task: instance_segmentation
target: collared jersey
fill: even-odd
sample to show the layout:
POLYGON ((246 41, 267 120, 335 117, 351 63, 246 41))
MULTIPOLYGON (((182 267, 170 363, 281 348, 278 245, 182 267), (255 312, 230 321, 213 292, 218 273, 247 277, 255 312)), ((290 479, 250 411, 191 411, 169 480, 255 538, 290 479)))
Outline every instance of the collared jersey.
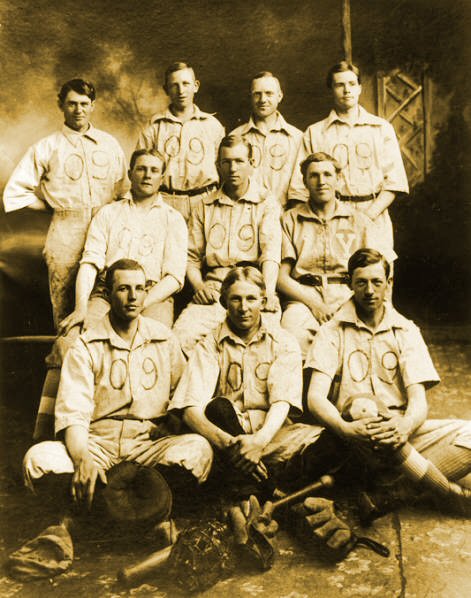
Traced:
POLYGON ((314 339, 306 359, 305 367, 324 373, 332 379, 337 376, 339 380, 339 386, 333 400, 340 412, 350 396, 363 393, 374 394, 380 397, 388 407, 404 408, 407 404, 406 388, 414 384, 422 384, 428 389, 439 382, 439 378, 419 329, 415 324, 398 313, 389 303, 385 303, 385 313, 383 319, 377 329, 373 331, 362 322, 357 315, 354 302, 350 300, 337 313, 332 320, 322 326, 314 339))
POLYGON ((202 111, 194 105, 194 113, 190 120, 183 122, 168 109, 163 113, 152 116, 152 124, 143 130, 138 139, 136 149, 156 149, 165 157, 166 169, 162 179, 162 185, 171 190, 189 190, 202 188, 210 184, 217 183, 219 178, 216 166, 217 155, 219 144, 224 136, 224 129, 219 121, 212 115, 202 111))
POLYGON ((408 183, 397 138, 393 127, 388 121, 369 113, 359 105, 359 118, 353 126, 346 122, 333 109, 327 118, 308 127, 303 136, 293 173, 288 194, 289 199, 307 200, 308 193, 304 185, 299 165, 310 153, 325 152, 336 158, 342 169, 340 176, 338 191, 345 196, 365 196, 385 190, 396 192, 408 192, 408 183))
POLYGON ((79 133, 64 125, 62 130, 46 137, 30 147, 13 172, 5 188, 3 197, 6 212, 21 209, 31 204, 38 198, 43 200, 54 210, 76 211, 99 207, 123 195, 128 187, 124 154, 118 142, 109 134, 91 126, 85 133, 79 133))
POLYGON ((111 416, 127 416, 146 420, 160 417, 166 414, 169 401, 181 375, 185 361, 177 340, 167 327, 151 319, 140 316, 136 334, 130 347, 114 330, 107 315, 94 329, 90 329, 80 336, 67 353, 62 368, 55 410, 55 434, 73 424, 88 428, 91 422, 111 416))
POLYGON ((256 182, 251 180, 246 194, 238 200, 231 200, 221 188, 203 198, 191 215, 189 226, 189 240, 188 261, 201 269, 204 263, 208 269, 207 278, 220 281, 224 279, 228 269, 240 262, 249 262, 261 264, 266 261, 280 262, 281 244, 280 206, 267 190, 260 190, 256 182))
POLYGON ((251 144, 253 153, 252 162, 255 177, 262 188, 266 186, 283 207, 288 200, 287 193, 290 180, 303 133, 295 127, 287 123, 281 114, 277 112, 277 119, 274 126, 266 133, 259 129, 251 116, 248 122, 235 129, 231 134, 240 136, 251 144))
POLYGON ((396 257, 395 253, 383 243, 376 229, 375 223, 364 214, 337 200, 332 218, 325 220, 320 218, 311 208, 307 202, 298 205, 284 213, 282 217, 282 260, 289 260, 293 262, 292 277, 296 279, 305 274, 316 274, 332 276, 342 276, 347 274, 348 259, 356 250, 362 247, 367 247, 379 250, 390 262, 396 257))
POLYGON ((100 271, 108 267, 118 259, 127 258, 136 260, 143 266, 147 280, 158 282, 166 275, 171 275, 183 286, 186 269, 188 236, 186 224, 180 213, 165 203, 158 194, 149 210, 139 209, 131 198, 107 205, 100 209, 90 223, 81 263, 91 263, 100 271))
POLYGON ((247 344, 230 330, 226 320, 207 335, 196 347, 189 360, 169 407, 171 409, 181 409, 191 406, 204 406, 214 397, 223 396, 231 400, 242 413, 248 413, 254 431, 262 426, 267 412, 274 403, 281 401, 288 402, 293 409, 298 412, 302 409, 301 395, 302 381, 301 358, 299 347, 296 340, 289 333, 262 320, 262 324, 258 332, 247 344))

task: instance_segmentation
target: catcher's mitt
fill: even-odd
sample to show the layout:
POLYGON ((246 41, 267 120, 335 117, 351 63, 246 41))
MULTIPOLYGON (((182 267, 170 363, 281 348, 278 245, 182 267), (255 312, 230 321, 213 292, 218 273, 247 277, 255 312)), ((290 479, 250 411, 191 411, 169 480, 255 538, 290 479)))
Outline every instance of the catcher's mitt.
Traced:
POLYGON ((204 591, 225 577, 229 576, 235 568, 235 558, 233 553, 231 533, 227 525, 217 520, 210 520, 204 525, 193 526, 182 531, 172 549, 169 561, 169 568, 170 578, 178 585, 188 592, 204 591))

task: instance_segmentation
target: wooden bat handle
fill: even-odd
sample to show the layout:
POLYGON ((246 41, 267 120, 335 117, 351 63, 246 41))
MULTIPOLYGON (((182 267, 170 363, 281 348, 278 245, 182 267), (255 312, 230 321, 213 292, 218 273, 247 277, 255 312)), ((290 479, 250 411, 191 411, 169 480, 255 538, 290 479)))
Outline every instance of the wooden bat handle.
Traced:
POLYGON ((130 585, 152 573, 154 573, 167 563, 173 546, 169 546, 151 554, 142 561, 134 566, 126 567, 118 571, 117 577, 118 581, 126 585, 130 585))

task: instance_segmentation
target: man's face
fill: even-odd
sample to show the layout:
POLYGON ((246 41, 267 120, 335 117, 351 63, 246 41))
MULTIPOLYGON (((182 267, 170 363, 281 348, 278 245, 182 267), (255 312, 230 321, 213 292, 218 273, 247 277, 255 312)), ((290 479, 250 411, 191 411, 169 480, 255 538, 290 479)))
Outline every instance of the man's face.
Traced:
POLYGON ((389 285, 382 262, 378 262, 361 268, 356 268, 353 273, 351 283, 351 288, 354 294, 353 298, 359 312, 368 315, 372 315, 382 308, 389 285))
POLYGON ((248 148, 242 144, 232 147, 225 147, 221 148, 218 163, 221 179, 224 185, 230 190, 244 187, 247 183, 252 170, 252 168, 249 157, 248 148))
POLYGON ((345 72, 334 73, 332 83, 332 91, 335 108, 342 113, 358 105, 359 99, 362 89, 361 85, 358 81, 357 75, 351 71, 343 71, 345 72))
POLYGON ((253 79, 251 87, 251 101, 252 111, 255 116, 263 119, 268 117, 275 113, 283 96, 278 80, 273 77, 262 77, 262 78, 253 79))
POLYGON ((114 272, 113 283, 110 299, 111 309, 112 314, 120 321, 129 322, 135 319, 142 312, 146 295, 146 282, 144 272, 140 270, 117 270, 114 272))
POLYGON ((90 118, 93 111, 95 102, 90 99, 87 95, 81 94, 71 90, 67 94, 65 100, 60 104, 60 108, 64 114, 65 124, 72 129, 79 132, 84 132, 89 128, 90 118))
POLYGON ((195 76, 193 70, 189 68, 185 68, 174 72, 169 75, 166 83, 165 90, 170 99, 172 105, 177 109, 182 110, 192 105, 194 100, 194 96, 197 92, 199 88, 199 81, 195 80, 195 76))
POLYGON ((236 281, 228 290, 226 296, 226 303, 227 315, 234 331, 239 332, 243 335, 247 335, 257 330, 260 324, 260 314, 267 300, 257 285, 248 281, 236 281))
POLYGON ((163 166, 162 162, 158 157, 151 155, 143 155, 138 157, 132 169, 128 173, 131 184, 131 189, 132 195, 135 200, 145 199, 154 195, 158 192, 161 183, 163 166))
POLYGON ((335 201, 335 194, 337 186, 337 175, 334 164, 329 161, 324 161, 320 162, 313 162, 309 164, 304 178, 304 182, 310 194, 310 203, 316 206, 322 206, 330 202, 335 201))

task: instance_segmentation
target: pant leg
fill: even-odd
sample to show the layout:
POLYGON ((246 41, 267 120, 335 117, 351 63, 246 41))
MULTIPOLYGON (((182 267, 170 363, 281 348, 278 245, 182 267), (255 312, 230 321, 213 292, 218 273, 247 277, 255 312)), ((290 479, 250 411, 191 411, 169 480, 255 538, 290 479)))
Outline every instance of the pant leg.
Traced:
POLYGON ((266 447, 263 453, 263 461, 269 464, 279 463, 288 461, 297 454, 302 452, 309 446, 316 442, 319 438, 323 429, 321 426, 302 424, 285 424, 279 431, 272 440, 266 447))
POLYGON ((201 340, 213 328, 223 321, 226 315, 226 311, 219 302, 209 305, 201 305, 191 302, 182 312, 174 325, 173 329, 187 358, 199 340, 201 340))
POLYGON ((170 328, 172 328, 174 321, 174 303, 173 296, 164 301, 153 303, 147 307, 143 310, 142 315, 153 319, 159 322, 164 324, 170 328))
POLYGON ((288 303, 285 308, 281 319, 281 326, 292 334, 297 340, 301 349, 303 360, 306 358, 307 353, 320 326, 318 322, 313 315, 310 309, 304 303, 292 301, 288 303))

